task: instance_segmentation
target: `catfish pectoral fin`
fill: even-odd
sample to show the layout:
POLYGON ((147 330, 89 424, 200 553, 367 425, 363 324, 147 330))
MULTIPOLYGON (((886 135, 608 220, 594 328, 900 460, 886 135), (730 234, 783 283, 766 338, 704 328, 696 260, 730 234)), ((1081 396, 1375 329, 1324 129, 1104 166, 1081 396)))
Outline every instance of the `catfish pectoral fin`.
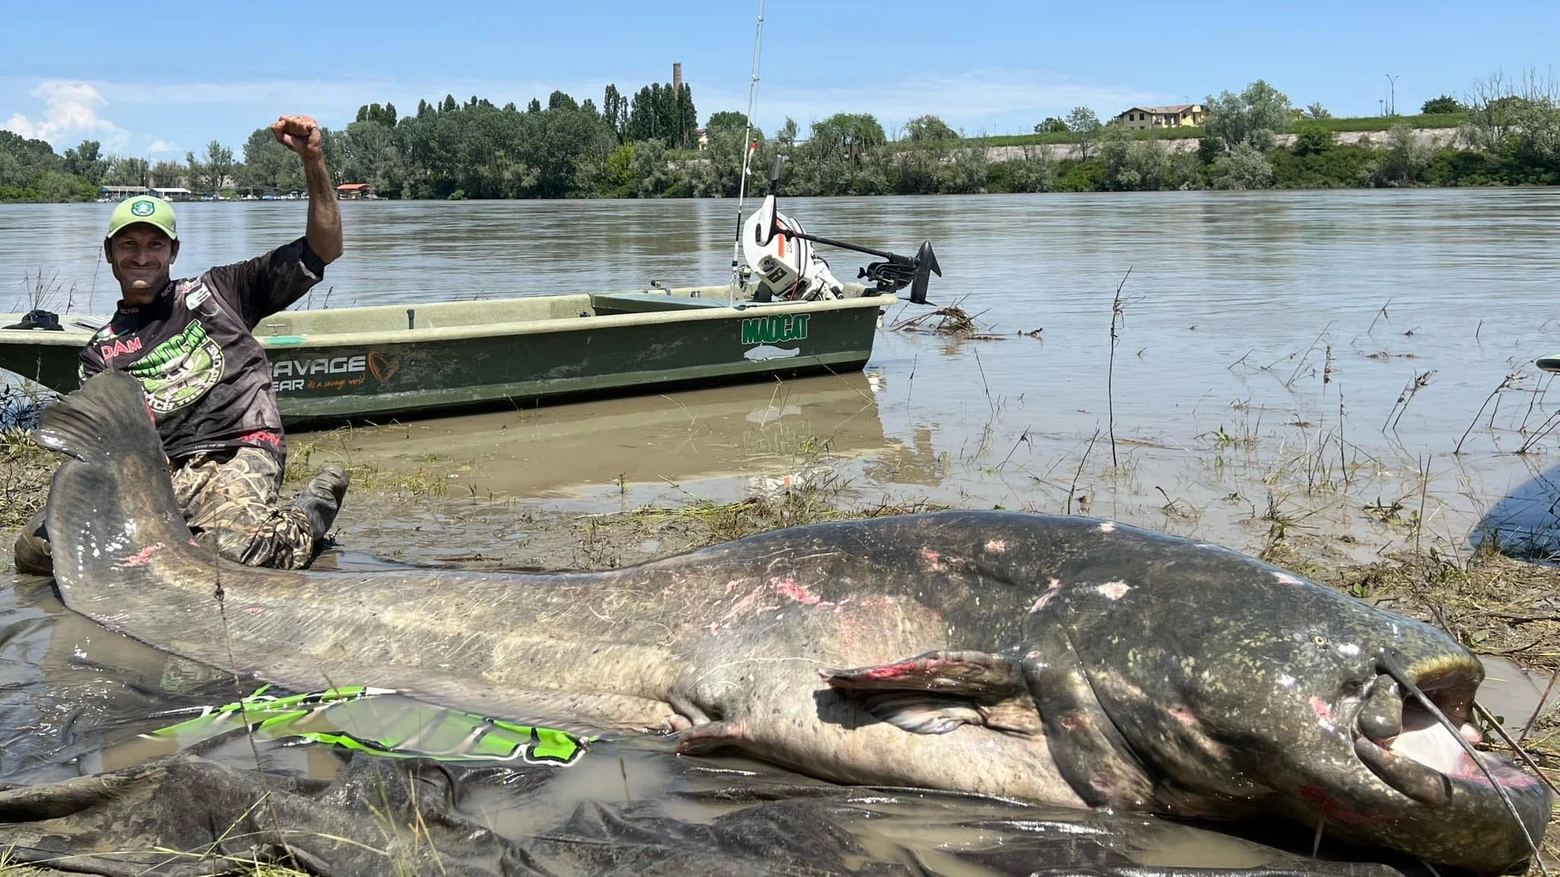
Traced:
POLYGON ((933 651, 897 662, 874 667, 828 671, 823 674, 824 681, 848 699, 858 702, 870 715, 913 733, 932 734, 948 733, 961 724, 983 725, 1001 730, 1034 733, 1042 731, 1040 716, 1026 685, 1019 660, 981 651, 933 651))
POLYGON ((983 715, 971 700, 921 692, 905 692, 889 691, 851 696, 870 715, 911 733, 924 734, 945 734, 964 724, 983 725, 983 715))

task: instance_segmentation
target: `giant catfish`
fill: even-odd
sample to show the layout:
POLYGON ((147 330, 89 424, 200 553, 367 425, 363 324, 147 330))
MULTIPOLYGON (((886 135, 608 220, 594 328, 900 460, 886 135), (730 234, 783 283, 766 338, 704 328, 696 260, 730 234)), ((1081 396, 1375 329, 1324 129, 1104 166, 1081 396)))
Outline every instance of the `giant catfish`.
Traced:
POLYGON ((44 410, 37 440, 63 455, 46 509, 58 588, 69 608, 156 648, 300 689, 343 682, 394 687, 446 704, 491 714, 601 730, 656 729, 677 734, 684 753, 731 749, 835 782, 917 786, 1007 796, 1060 805, 1213 817, 1278 814, 1347 838, 1407 851, 1430 861, 1495 873, 1528 857, 1549 816, 1549 793, 1535 778, 1491 754, 1474 759, 1425 703, 1433 704, 1474 741, 1470 710, 1483 674, 1478 658, 1437 628, 1375 608, 1251 557, 1210 544, 1082 517, 963 511, 825 524, 772 532, 629 568, 590 573, 515 574, 454 571, 288 572, 241 567, 213 558, 195 544, 175 504, 160 443, 133 378, 107 372, 44 410))

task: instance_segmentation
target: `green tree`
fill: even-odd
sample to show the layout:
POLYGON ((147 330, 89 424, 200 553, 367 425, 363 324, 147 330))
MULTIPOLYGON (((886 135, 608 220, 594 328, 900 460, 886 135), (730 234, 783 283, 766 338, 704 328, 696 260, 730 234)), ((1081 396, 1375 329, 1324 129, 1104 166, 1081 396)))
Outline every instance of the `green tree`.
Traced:
POLYGON ((1308 120, 1316 121, 1331 118, 1332 114, 1319 102, 1314 102, 1305 108, 1303 115, 1308 120))
POLYGON ((1388 133, 1388 143, 1376 172, 1376 184, 1388 186, 1407 186, 1417 184, 1433 159, 1433 150, 1427 145, 1420 142, 1413 127, 1405 122, 1398 122, 1388 133))
MULTIPOLYGON (((188 177, 189 171, 188 165, 173 161, 164 160, 156 163, 150 170, 148 185, 156 187, 171 187, 186 186, 189 181, 188 177)), ((269 130, 265 128, 267 136, 271 136, 269 130)))
POLYGON ((150 170, 148 160, 139 157, 129 156, 127 157, 114 157, 109 160, 109 168, 103 180, 104 184, 124 186, 145 186, 150 170))
POLYGON ((604 91, 601 113, 607 125, 620 140, 626 137, 629 111, 628 106, 628 101, 618 90, 614 84, 608 84, 604 91))
POLYGON ((992 191, 1015 193, 1034 193, 1055 191, 1057 183, 1057 165, 1046 146, 1024 145, 1019 147, 1021 157, 991 165, 988 171, 988 188, 992 191))
POLYGON ((1334 144, 1334 134, 1324 126, 1315 124, 1303 123, 1296 126, 1296 137, 1294 147, 1295 154, 1302 156, 1320 154, 1330 150, 1334 144))
POLYGON ((82 177, 95 187, 101 185, 108 168, 109 161, 101 153, 101 143, 93 140, 84 140, 77 147, 66 150, 62 167, 66 173, 82 177))
POLYGON ((1161 140, 1134 140, 1129 131, 1119 124, 1106 125, 1100 139, 1099 163, 1103 166, 1103 188, 1116 191, 1147 191, 1188 188, 1194 184, 1196 176, 1195 160, 1181 155, 1173 156, 1161 140))
POLYGON ((718 130, 736 130, 740 133, 746 129, 747 119, 744 113, 732 111, 721 111, 712 113, 705 125, 707 136, 718 130))
POLYGON ((96 187, 79 176, 56 170, 45 170, 36 175, 31 182, 31 186, 37 194, 37 200, 48 202, 58 202, 86 200, 96 195, 96 187))
MULTIPOLYGON (((302 166, 296 154, 276 141, 269 128, 260 128, 251 133, 243 148, 244 162, 239 177, 239 184, 275 192, 301 191, 305 188, 302 166)), ((162 172, 154 168, 153 175, 161 181, 162 172)), ((436 118, 441 114, 432 114, 436 118)))
MULTIPOLYGON (((1066 133, 1070 130, 1068 125, 1063 119, 1055 117, 1048 117, 1034 126, 1034 132, 1039 134, 1054 133, 1066 133)), ((1030 191, 1041 191, 1039 190, 1027 190, 1030 191)))
POLYGON ((792 147, 796 142, 798 131, 798 126, 794 119, 787 116, 785 121, 775 135, 775 139, 776 143, 786 148, 792 147))
POLYGON ((234 155, 232 150, 222 145, 215 139, 208 143, 203 165, 207 175, 207 184, 214 193, 233 182, 234 155))
POLYGON ((1272 166, 1260 150, 1250 142, 1242 141, 1215 160, 1213 170, 1214 188, 1238 190, 1271 188, 1274 184, 1275 174, 1272 166))
POLYGON ((1560 176, 1560 83, 1528 69, 1519 81, 1509 81, 1500 72, 1476 82, 1467 105, 1468 120, 1461 128, 1462 139, 1471 146, 1499 157, 1509 165, 1508 182, 1545 182, 1552 176, 1560 176))
POLYGON ((399 193, 402 180, 396 170, 399 151, 396 131, 372 117, 348 125, 339 143, 341 153, 339 163, 333 167, 333 175, 341 182, 365 182, 371 184, 377 192, 388 197, 399 193))
POLYGON ((1216 98, 1211 96, 1207 99, 1208 113, 1204 123, 1205 139, 1213 141, 1223 153, 1231 151, 1240 144, 1249 144, 1261 152, 1271 148, 1274 135, 1289 130, 1293 116, 1288 97, 1260 78, 1250 84, 1238 95, 1226 91, 1216 98))
POLYGON ((961 140, 960 135, 935 115, 924 115, 911 119, 906 125, 906 138, 912 142, 945 142, 961 140))
POLYGON ((0 151, 0 200, 20 200, 22 191, 27 187, 33 175, 32 169, 24 165, 20 159, 12 153, 0 151), (2 194, 9 192, 17 193, 13 195, 2 194))
MULTIPOLYGON (((392 128, 398 123, 397 113, 393 103, 387 103, 382 107, 377 103, 360 106, 355 121, 360 122, 373 122, 387 128, 392 128)), ((419 108, 426 107, 425 102, 419 108)))
POLYGON ((813 125, 808 147, 815 147, 824 155, 843 158, 848 164, 858 165, 864 162, 869 151, 886 143, 886 136, 880 123, 870 114, 838 113, 813 125))
POLYGON ((928 115, 912 119, 906 126, 906 136, 893 147, 893 190, 905 194, 962 193, 984 190, 986 180, 985 147, 964 148, 960 136, 936 116, 928 115))
POLYGON ((547 106, 548 110, 577 110, 579 106, 575 99, 560 90, 556 90, 550 94, 547 106))
POLYGON ((1434 98, 1425 101, 1421 108, 1421 114, 1445 114, 1462 112, 1466 108, 1455 98, 1445 93, 1434 98))
POLYGON ((1081 159, 1087 161, 1099 136, 1102 126, 1100 120, 1093 110, 1085 106, 1076 106, 1067 114, 1065 121, 1066 126, 1075 136, 1081 159))
POLYGON ((208 188, 207 170, 199 158, 192 152, 187 151, 185 165, 182 177, 183 183, 186 187, 198 190, 208 188))

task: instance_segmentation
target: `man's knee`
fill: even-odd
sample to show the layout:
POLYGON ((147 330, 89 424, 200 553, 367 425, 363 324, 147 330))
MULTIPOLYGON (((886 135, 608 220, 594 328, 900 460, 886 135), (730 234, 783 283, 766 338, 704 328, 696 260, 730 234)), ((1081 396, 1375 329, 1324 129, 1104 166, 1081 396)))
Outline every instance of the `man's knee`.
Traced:
POLYGON ((280 508, 267 507, 263 520, 255 519, 262 506, 252 503, 242 508, 217 509, 213 517, 220 522, 225 519, 236 525, 230 536, 215 541, 224 557, 251 566, 301 570, 312 561, 317 543, 325 536, 336 517, 348 488, 349 478, 341 467, 332 465, 323 468, 293 502, 280 508))
POLYGON ((40 508, 19 532, 13 547, 13 563, 18 573, 49 576, 53 574, 52 556, 44 523, 44 509, 40 508))

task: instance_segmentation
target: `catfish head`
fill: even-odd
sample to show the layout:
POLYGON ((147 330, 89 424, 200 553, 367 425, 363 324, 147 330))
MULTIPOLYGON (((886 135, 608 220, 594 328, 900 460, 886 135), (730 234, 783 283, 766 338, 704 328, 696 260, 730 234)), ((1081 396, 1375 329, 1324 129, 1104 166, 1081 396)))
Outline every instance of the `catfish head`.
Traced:
POLYGON ((1533 854, 1549 815, 1550 794, 1538 780, 1497 756, 1471 749, 1481 739, 1470 718, 1483 667, 1473 653, 1435 627, 1375 607, 1240 553, 1199 542, 1108 524, 1094 545, 1077 538, 1049 553, 1065 559, 1045 569, 1021 624, 1021 641, 999 652, 933 652, 884 666, 828 672, 824 680, 877 716, 913 733, 949 733, 963 722, 1010 734, 1043 736, 1057 770, 1089 806, 1220 819, 1280 815, 1335 836, 1485 873, 1499 873, 1533 854))
POLYGON ((1189 542, 1132 576, 1114 569, 1106 582, 1080 584, 1061 593, 1053 619, 1032 619, 1030 634, 1043 645, 1033 656, 1038 709, 1095 713, 1081 731, 1045 717, 1054 752, 1100 753, 1074 762, 1087 769, 1070 778, 1076 788, 1095 790, 1093 803, 1135 805, 1184 815, 1249 816, 1259 811, 1280 813, 1330 834, 1403 851, 1427 860, 1490 873, 1502 871, 1532 854, 1549 818, 1550 797, 1540 781, 1497 756, 1472 749, 1481 739, 1470 718, 1484 669, 1475 655, 1438 628, 1375 607, 1235 552, 1189 542), (1072 673, 1083 677, 1048 702, 1046 683, 1072 673), (1099 775, 1132 779, 1104 795, 1093 784, 1099 775))

